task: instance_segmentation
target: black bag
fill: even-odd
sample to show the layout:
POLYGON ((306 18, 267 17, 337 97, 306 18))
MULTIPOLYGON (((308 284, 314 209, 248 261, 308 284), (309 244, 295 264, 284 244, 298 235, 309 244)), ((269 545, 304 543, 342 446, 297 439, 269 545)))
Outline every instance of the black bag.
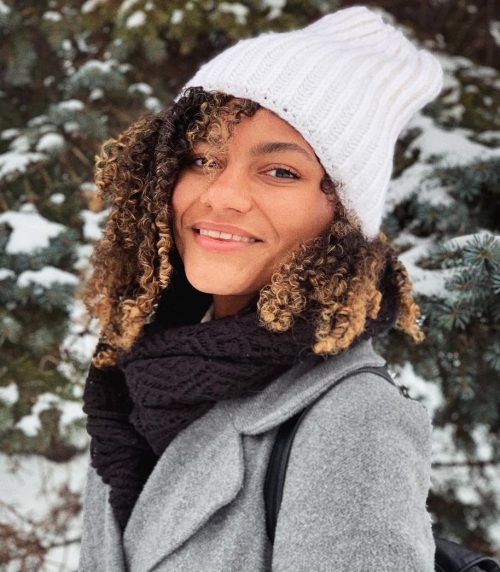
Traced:
MULTIPOLYGON (((274 534, 281 502, 288 461, 295 434, 301 422, 309 410, 314 405, 315 401, 280 425, 272 451, 267 470, 264 489, 266 513, 266 526, 269 539, 274 543, 274 534)), ((436 550, 435 555, 435 572, 500 572, 500 565, 492 558, 473 551, 457 543, 441 538, 435 537, 436 550)), ((383 377, 398 388, 408 398, 408 394, 396 385, 385 367, 372 367, 366 366, 351 372, 339 379, 338 384, 353 374, 367 371, 383 377)))

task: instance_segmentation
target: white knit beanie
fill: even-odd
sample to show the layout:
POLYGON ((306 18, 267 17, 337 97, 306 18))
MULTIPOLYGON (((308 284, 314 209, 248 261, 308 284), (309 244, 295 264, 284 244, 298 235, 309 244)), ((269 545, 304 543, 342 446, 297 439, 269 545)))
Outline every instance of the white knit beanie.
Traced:
POLYGON ((443 71, 437 59, 426 50, 418 49, 398 30, 383 21, 381 16, 363 6, 353 6, 325 16, 303 29, 282 33, 264 33, 255 38, 240 41, 205 64, 183 88, 199 86, 208 91, 216 90, 238 97, 250 99, 275 113, 295 128, 314 150, 326 171, 334 181, 341 184, 338 193, 344 205, 356 213, 366 238, 374 238, 378 233, 383 215, 384 201, 392 170, 395 141, 413 115, 439 94, 443 81, 443 71))

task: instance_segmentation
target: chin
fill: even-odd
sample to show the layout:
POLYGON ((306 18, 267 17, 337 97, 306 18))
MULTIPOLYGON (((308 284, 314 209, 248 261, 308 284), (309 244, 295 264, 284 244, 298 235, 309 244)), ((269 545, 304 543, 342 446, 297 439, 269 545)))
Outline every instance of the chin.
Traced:
POLYGON ((185 270, 186 276, 190 284, 196 289, 201 292, 209 294, 225 296, 232 296, 247 295, 255 293, 260 288, 252 283, 239 273, 229 272, 222 268, 213 268, 205 270, 189 268, 191 267, 185 264, 185 270))

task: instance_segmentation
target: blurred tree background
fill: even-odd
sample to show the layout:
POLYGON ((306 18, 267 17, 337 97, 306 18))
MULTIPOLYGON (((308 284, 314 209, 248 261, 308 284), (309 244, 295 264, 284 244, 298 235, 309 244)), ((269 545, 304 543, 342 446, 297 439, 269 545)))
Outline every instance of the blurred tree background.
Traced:
MULTIPOLYGON (((80 496, 88 443, 81 403, 84 378, 96 340, 95 324, 87 318, 79 301, 80 286, 88 271, 88 257, 108 212, 92 183, 93 160, 103 140, 114 135, 140 115, 164 109, 198 65, 241 38, 269 30, 282 31, 300 27, 329 12, 362 2, 326 0, 243 0, 238 2, 209 0, 0 0, 0 535, 0 568, 8 570, 76 570, 79 536, 80 496)), ((365 2, 438 57, 445 71, 445 85, 440 97, 410 122, 399 140, 383 228, 409 269, 422 310, 427 341, 415 347, 395 332, 376 342, 400 382, 425 404, 434 420, 433 478, 429 504, 436 532, 493 555, 500 553, 500 394, 497 388, 500 370, 500 115, 500 4, 495 0, 377 0, 365 2)))

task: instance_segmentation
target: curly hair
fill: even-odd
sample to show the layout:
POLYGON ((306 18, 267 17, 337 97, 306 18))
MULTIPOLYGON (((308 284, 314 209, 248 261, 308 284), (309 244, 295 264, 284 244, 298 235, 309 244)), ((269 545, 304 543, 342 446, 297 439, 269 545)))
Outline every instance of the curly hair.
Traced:
MULTIPOLYGON (((96 243, 90 260, 92 272, 83 289, 82 299, 90 315, 99 319, 99 341, 92 360, 93 366, 102 367, 115 365, 119 353, 129 349, 157 308, 161 293, 168 290, 172 280, 173 262, 178 256, 172 234, 173 225, 171 199, 179 173, 189 159, 194 144, 201 140, 209 142, 217 156, 209 157, 204 166, 209 172, 219 158, 234 127, 244 117, 252 117, 261 106, 252 101, 217 92, 207 92, 198 87, 188 89, 168 110, 141 118, 116 138, 104 142, 96 163, 95 177, 99 195, 111 209, 101 239, 96 243)), ((416 342, 423 341, 424 335, 418 324, 419 308, 412 298, 412 284, 394 249, 381 233, 371 241, 364 237, 354 214, 346 210, 338 198, 339 183, 333 181, 325 172, 320 187, 335 204, 335 215, 329 229, 316 238, 301 245, 273 275, 270 281, 258 294, 257 311, 260 325, 274 332, 283 332, 292 327, 295 315, 307 315, 315 323, 315 338, 312 348, 318 354, 334 354, 347 347, 359 336, 376 336, 393 326, 404 331, 416 342)))

